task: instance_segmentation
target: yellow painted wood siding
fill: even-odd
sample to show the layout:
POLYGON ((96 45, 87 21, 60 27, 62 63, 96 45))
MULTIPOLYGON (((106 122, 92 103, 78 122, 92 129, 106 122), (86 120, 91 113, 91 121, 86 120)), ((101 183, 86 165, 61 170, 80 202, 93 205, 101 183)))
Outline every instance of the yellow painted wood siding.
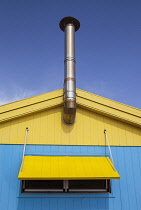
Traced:
POLYGON ((127 107, 127 111, 125 111, 126 105, 123 106, 124 107, 121 106, 116 102, 115 103, 117 106, 117 103, 119 108, 117 109, 115 105, 115 107, 111 106, 109 106, 106 104, 97 103, 96 101, 90 100, 88 98, 86 99, 82 97, 77 96, 77 105, 81 106, 81 107, 86 109, 92 111, 102 114, 104 114, 106 116, 113 117, 111 118, 117 119, 135 126, 137 126, 141 128, 141 112, 137 110, 134 108, 132 108, 128 109, 128 105, 127 107), (129 112, 130 109, 133 111, 131 112, 129 112), (120 108, 122 107, 122 109, 120 108), (137 114, 138 112, 138 116, 137 114))
POLYGON ((27 144, 55 145, 105 145, 105 137, 103 132, 105 128, 108 133, 110 143, 114 146, 141 146, 141 129, 137 127, 128 124, 97 113, 78 107, 77 108, 76 123, 72 126, 68 126, 62 123, 62 117, 63 108, 62 106, 55 108, 40 112, 5 122, 0 124, 0 144, 23 144, 24 140, 25 132, 25 128, 28 127, 29 129, 29 134, 27 144))

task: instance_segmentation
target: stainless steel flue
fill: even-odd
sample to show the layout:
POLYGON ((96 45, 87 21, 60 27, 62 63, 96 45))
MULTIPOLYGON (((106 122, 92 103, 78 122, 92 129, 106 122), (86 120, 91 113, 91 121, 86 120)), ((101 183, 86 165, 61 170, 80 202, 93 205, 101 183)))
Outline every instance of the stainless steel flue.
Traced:
POLYGON ((76 85, 75 66, 75 31, 77 31, 78 30, 80 26, 80 22, 76 19, 72 17, 64 17, 60 22, 60 26, 61 30, 65 32, 65 49, 64 68, 64 109, 63 120, 65 124, 69 125, 74 124, 76 115, 76 85))

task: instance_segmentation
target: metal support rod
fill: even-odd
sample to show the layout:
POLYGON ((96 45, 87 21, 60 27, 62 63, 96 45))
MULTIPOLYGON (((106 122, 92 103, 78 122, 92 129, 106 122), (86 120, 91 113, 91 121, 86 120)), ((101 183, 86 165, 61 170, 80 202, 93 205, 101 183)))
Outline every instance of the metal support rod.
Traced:
POLYGON ((26 132, 24 140, 24 146, 22 156, 22 162, 20 171, 22 171, 22 170, 24 159, 26 148, 27 139, 28 135, 28 131, 29 131, 27 126, 26 131, 26 132))
POLYGON ((116 171, 113 158, 112 153, 110 146, 109 140, 108 139, 108 135, 106 129, 104 129, 105 138, 107 143, 110 155, 110 158, 113 164, 113 167, 115 171, 116 171))

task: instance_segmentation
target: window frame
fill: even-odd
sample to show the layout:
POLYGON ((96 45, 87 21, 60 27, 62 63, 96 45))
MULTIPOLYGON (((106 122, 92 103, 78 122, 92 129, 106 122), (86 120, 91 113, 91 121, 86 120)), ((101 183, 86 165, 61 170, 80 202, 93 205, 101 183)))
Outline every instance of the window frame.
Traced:
MULTIPOLYGON (((76 189, 69 189, 69 181, 75 181, 73 180, 61 180, 63 181, 63 185, 62 189, 39 189, 41 188, 35 189, 26 189, 25 185, 26 185, 25 181, 34 181, 32 180, 22 180, 21 185, 21 193, 111 193, 111 180, 109 179, 104 179, 106 182, 106 188, 102 189, 78 189, 80 188, 76 189)), ((48 180, 42 180, 45 181, 50 181, 48 180)), ((80 181, 80 180, 74 180, 76 181, 80 181)), ((40 181, 38 180, 33 180, 36 181, 40 181)), ((89 181, 93 181, 91 180, 86 180, 89 181)), ((95 180, 97 179, 92 179, 95 180)), ((82 181, 84 180, 81 180, 81 182, 82 181)))
MULTIPOLYGON (((62 193, 63 191, 64 183, 61 185, 63 185, 62 189, 57 188, 55 189, 56 188, 52 189, 51 188, 49 189, 43 189, 39 188, 35 189, 30 188, 32 189, 26 189, 25 185, 27 184, 24 182, 29 181, 41 181, 39 180, 22 180, 21 185, 21 193, 62 193)), ((42 180, 45 181, 54 181, 52 180, 42 180)), ((62 180, 54 180, 57 181, 64 181, 62 180)))

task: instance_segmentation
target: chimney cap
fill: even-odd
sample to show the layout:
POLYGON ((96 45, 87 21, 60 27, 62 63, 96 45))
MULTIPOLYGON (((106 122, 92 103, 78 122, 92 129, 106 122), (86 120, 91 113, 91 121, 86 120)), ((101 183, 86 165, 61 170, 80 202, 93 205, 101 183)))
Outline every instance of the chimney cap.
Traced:
POLYGON ((60 28, 63 32, 64 31, 67 24, 73 24, 75 28, 75 32, 76 31, 80 28, 80 22, 76 19, 74 17, 68 16, 69 17, 65 17, 61 20, 59 26, 60 24, 60 28))

